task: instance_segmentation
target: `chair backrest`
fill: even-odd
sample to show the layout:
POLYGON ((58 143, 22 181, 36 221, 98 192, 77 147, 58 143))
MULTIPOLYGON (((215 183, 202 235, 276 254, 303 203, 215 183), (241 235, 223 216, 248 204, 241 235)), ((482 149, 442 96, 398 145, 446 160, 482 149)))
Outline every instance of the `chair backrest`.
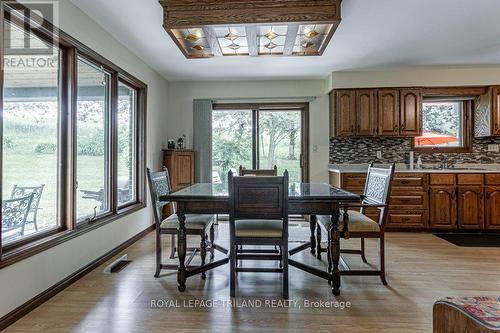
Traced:
POLYGON ((284 176, 248 177, 241 176, 237 177, 233 176, 232 172, 229 172, 228 179, 230 217, 230 221, 237 219, 281 219, 286 220, 288 216, 288 186, 289 180, 288 171, 285 171, 284 176))
POLYGON ((163 219, 163 208, 171 203, 167 201, 161 201, 159 196, 167 195, 171 193, 170 179, 168 171, 166 168, 162 171, 158 172, 153 172, 147 167, 147 176, 149 184, 150 191, 152 204, 154 213, 155 222, 160 225, 163 219))
POLYGON ((20 235, 24 235, 24 231, 27 217, 34 199, 34 192, 29 195, 24 197, 6 200, 2 201, 2 229, 4 232, 13 230, 20 229, 20 235))
POLYGON ((11 194, 10 199, 14 199, 26 197, 32 194, 34 195, 31 205, 30 213, 33 213, 33 219, 37 220, 36 217, 45 184, 38 186, 34 186, 30 187, 14 185, 11 194))
POLYGON ((277 176, 277 166, 275 165, 273 169, 247 169, 240 165, 239 170, 239 176, 253 175, 254 176, 277 176))
MULTIPOLYGON (((388 168, 374 168, 373 163, 369 165, 363 198, 363 202, 367 204, 373 204, 388 205, 389 197, 392 186, 392 182, 395 169, 395 164, 393 164, 388 168)), ((387 206, 383 207, 378 207, 381 211, 380 222, 384 221, 388 211, 387 206)))

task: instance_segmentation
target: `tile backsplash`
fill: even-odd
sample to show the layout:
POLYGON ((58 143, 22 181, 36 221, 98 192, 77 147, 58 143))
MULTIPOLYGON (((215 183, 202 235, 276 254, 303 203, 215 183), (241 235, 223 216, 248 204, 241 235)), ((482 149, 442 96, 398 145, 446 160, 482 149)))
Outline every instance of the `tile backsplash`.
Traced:
MULTIPOLYGON (((375 162, 376 163, 408 163, 409 153, 411 150, 411 139, 407 138, 331 138, 330 143, 330 164, 355 164, 375 162), (382 151, 382 159, 377 159, 377 151, 382 151)), ((415 162, 419 155, 423 162, 431 164, 441 163, 446 156, 451 164, 457 164, 465 163, 470 164, 500 164, 500 152, 487 152, 489 144, 500 144, 500 138, 473 138, 473 153, 449 153, 445 154, 439 153, 431 154, 415 153, 415 162)))

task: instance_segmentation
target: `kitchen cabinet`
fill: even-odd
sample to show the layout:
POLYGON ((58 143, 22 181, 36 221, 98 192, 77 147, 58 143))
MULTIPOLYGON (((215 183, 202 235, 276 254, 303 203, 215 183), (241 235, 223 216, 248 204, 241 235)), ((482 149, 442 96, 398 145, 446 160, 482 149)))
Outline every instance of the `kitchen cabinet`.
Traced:
POLYGON ((355 106, 356 110, 356 129, 355 136, 377 136, 377 115, 376 96, 377 90, 360 90, 356 92, 356 102, 355 106))
POLYGON ((495 86, 493 87, 489 87, 487 93, 477 98, 475 102, 474 117, 474 137, 483 137, 500 136, 500 86, 495 86))
POLYGON ((422 132, 422 89, 418 88, 391 88, 389 89, 344 89, 335 91, 335 101, 330 102, 335 105, 335 110, 331 109, 331 117, 335 119, 335 124, 336 130, 330 131, 339 137, 413 137, 420 136, 422 132))
POLYGON ((399 117, 400 113, 399 110, 400 106, 399 99, 399 89, 383 89, 378 91, 378 120, 379 118, 378 127, 378 135, 386 137, 399 135, 399 117))
POLYGON ((335 92, 336 100, 335 107, 336 120, 335 124, 336 128, 335 132, 337 136, 342 137, 355 136, 356 116, 356 94, 354 90, 340 90, 335 92))
POLYGON ((422 135, 422 107, 423 103, 422 96, 422 89, 400 89, 400 120, 399 135, 405 137, 413 137, 422 135))
POLYGON ((456 229, 457 225, 457 203, 456 196, 457 194, 455 186, 431 186, 430 191, 430 227, 438 229, 456 229))
MULTIPOLYGON (((469 230, 495 230, 500 231, 500 173, 435 173, 413 172, 395 172, 390 198, 388 217, 386 223, 386 229, 391 231, 432 230, 464 231, 469 230)), ((341 187, 354 193, 362 194, 366 180, 366 173, 343 173, 339 174, 331 172, 330 179, 332 185, 341 187)), ((367 210, 366 215, 375 220, 378 220, 378 211, 373 210, 367 210)))
POLYGON ((500 230, 500 186, 485 186, 485 225, 486 229, 493 230, 500 230))
POLYGON ((461 229, 484 229, 484 188, 481 186, 459 186, 458 191, 457 203, 458 211, 458 227, 461 229))

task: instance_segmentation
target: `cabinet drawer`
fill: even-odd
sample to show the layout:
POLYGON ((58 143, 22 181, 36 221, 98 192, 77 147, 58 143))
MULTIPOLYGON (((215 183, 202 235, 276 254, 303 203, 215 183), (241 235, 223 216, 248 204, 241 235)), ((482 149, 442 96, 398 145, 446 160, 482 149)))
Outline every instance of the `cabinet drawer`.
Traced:
POLYGON ((426 227, 427 223, 427 215, 426 211, 398 211, 390 210, 389 214, 387 226, 395 228, 422 228, 426 227))
POLYGON ((393 187, 420 187, 425 188, 427 185, 427 176, 421 173, 396 173, 394 177, 393 183, 393 187))
POLYGON ((482 185, 483 183, 483 175, 481 174, 458 174, 457 177, 457 183, 460 185, 482 185))
POLYGON ((343 176, 342 187, 348 189, 346 188, 359 187, 364 187, 366 180, 366 174, 347 174, 343 176))
POLYGON ((487 185, 500 185, 500 174, 486 174, 485 177, 485 181, 487 185))
POLYGON ((412 193, 414 194, 395 195, 393 194, 390 199, 390 207, 396 209, 401 207, 398 206, 415 206, 409 208, 414 209, 425 209, 426 207, 427 195, 423 193, 412 193))
POLYGON ((430 177, 430 184, 433 185, 455 185, 455 182, 456 178, 455 174, 431 174, 430 177))

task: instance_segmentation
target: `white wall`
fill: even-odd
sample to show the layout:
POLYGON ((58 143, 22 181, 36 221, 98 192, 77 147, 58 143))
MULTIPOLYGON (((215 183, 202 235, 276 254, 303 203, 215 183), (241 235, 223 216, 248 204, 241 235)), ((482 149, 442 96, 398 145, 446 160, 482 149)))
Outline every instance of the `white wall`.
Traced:
POLYGON ((193 122, 193 99, 210 99, 220 102, 254 102, 258 101, 267 102, 283 101, 294 102, 301 102, 306 101, 310 102, 310 171, 311 181, 322 182, 328 182, 328 174, 327 170, 329 150, 329 106, 325 80, 306 80, 274 81, 227 81, 205 82, 183 82, 169 83, 169 101, 168 112, 170 121, 166 125, 167 132, 170 138, 175 139, 186 133, 188 137, 188 145, 192 146, 193 122), (315 145, 318 149, 317 153, 313 151, 315 145))
POLYGON ((492 67, 457 68, 458 67, 442 68, 410 69, 376 70, 377 71, 355 71, 333 72, 327 81, 327 90, 342 88, 399 87, 424 86, 428 87, 437 86, 466 86, 489 85, 500 84, 500 66, 492 67))
MULTIPOLYGON (((152 223, 150 207, 111 223, 103 227, 0 270, 0 317, 6 314, 115 247, 147 228, 152 223)), ((101 54, 144 82, 148 85, 147 146, 147 165, 156 168, 160 166, 160 155, 162 139, 164 135, 164 125, 167 121, 166 107, 168 103, 168 83, 151 69, 140 59, 126 49, 76 7, 67 0, 60 0, 60 28, 101 54)))

